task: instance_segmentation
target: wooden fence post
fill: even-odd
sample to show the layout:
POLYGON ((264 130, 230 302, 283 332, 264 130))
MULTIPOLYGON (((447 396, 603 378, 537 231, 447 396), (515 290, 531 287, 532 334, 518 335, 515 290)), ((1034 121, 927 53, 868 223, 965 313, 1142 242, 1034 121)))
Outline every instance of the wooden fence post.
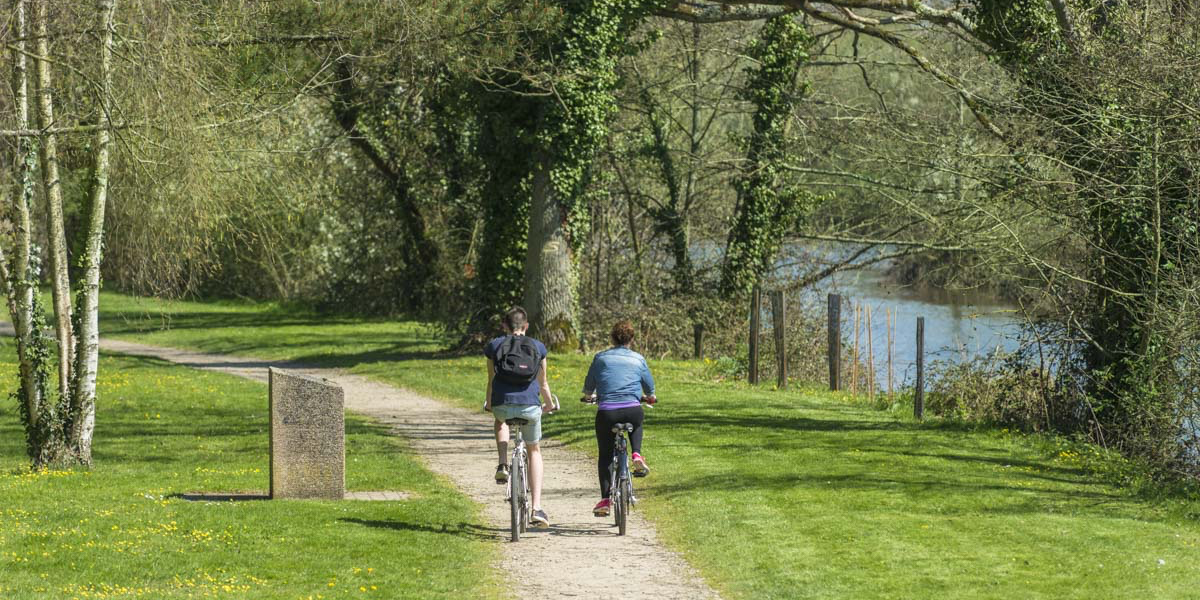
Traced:
POLYGON ((914 399, 914 417, 918 420, 923 420, 924 370, 924 317, 918 317, 916 328, 916 377, 914 399))
POLYGON ((831 391, 838 391, 840 384, 840 315, 841 297, 837 294, 828 294, 828 349, 829 371, 829 386, 831 391))
POLYGON ((694 323, 694 355, 696 359, 703 359, 703 343, 704 325, 701 323, 694 323))
POLYGON ((854 319, 853 323, 854 327, 854 340, 852 350, 850 392, 852 396, 857 396, 858 392, 858 379, 860 328, 861 304, 858 302, 854 302, 854 319))
POLYGON ((887 310, 887 357, 888 379, 888 401, 889 405, 894 404, 893 381, 893 354, 894 350, 893 329, 893 318, 890 306, 887 310))
POLYGON ((751 301, 750 329, 749 342, 749 370, 748 379, 750 384, 759 384, 758 369, 758 360, 759 356, 758 347, 760 327, 761 299, 761 291, 758 285, 755 285, 752 292, 751 301))
POLYGON ((868 362, 867 378, 868 384, 868 397, 871 402, 874 402, 876 384, 873 345, 873 333, 872 312, 871 305, 868 303, 866 307, 867 348, 868 362))
POLYGON ((782 390, 787 388, 787 378, 786 333, 785 298, 783 290, 776 290, 771 293, 775 347, 777 363, 777 388, 782 390))

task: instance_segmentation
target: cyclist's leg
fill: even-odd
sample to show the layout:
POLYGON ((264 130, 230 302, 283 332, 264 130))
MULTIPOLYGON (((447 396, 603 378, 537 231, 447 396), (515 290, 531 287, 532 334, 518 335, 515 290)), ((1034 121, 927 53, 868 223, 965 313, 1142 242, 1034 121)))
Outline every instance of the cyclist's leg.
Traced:
POLYGON ((541 510, 541 496, 543 476, 543 465, 539 442, 541 437, 541 409, 539 404, 523 410, 521 416, 530 422, 522 428, 522 434, 526 442, 529 458, 529 478, 532 506, 534 510, 541 510))
POLYGON ((533 443, 527 443, 528 454, 529 458, 529 480, 533 507, 536 511, 541 509, 541 498, 543 471, 543 466, 542 457, 539 444, 535 442, 533 443))
POLYGON ((623 422, 627 422, 633 424, 633 430, 629 436, 631 452, 640 454, 641 450, 643 435, 644 409, 640 406, 627 408, 623 410, 624 415, 623 422))
POLYGON ((596 414, 595 429, 598 447, 598 473, 602 498, 609 498, 610 494, 609 488, 611 475, 610 468, 614 447, 614 435, 611 430, 615 422, 609 418, 612 411, 598 410, 596 414))
POLYGON ((496 442, 499 460, 498 461, 499 464, 506 464, 508 457, 508 443, 510 435, 508 426, 500 417, 496 417, 494 426, 496 442))

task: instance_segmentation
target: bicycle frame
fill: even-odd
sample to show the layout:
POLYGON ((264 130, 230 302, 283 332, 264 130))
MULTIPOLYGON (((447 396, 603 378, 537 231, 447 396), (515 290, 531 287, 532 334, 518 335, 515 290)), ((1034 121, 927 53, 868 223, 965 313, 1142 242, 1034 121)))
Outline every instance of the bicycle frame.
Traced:
POLYGON ((528 451, 519 425, 510 425, 511 439, 513 446, 510 464, 510 474, 506 487, 506 499, 510 503, 511 521, 511 538, 513 542, 519 541, 520 534, 526 533, 532 514, 532 501, 529 487, 528 468, 529 464, 528 451))
POLYGON ((622 423, 613 428, 615 434, 613 458, 610 468, 610 496, 612 503, 615 521, 618 527, 618 535, 625 535, 627 528, 627 520, 630 509, 637 501, 633 493, 632 480, 629 469, 628 441, 626 436, 630 431, 629 425, 622 423))
MULTIPOLYGON (((533 506, 529 475, 530 469, 528 448, 523 437, 521 419, 508 419, 504 422, 509 428, 512 451, 509 470, 510 474, 506 487, 506 500, 510 503, 511 523, 511 538, 513 542, 519 541, 520 535, 528 530, 533 514, 533 506)), ((558 397, 551 395, 552 409, 546 414, 551 414, 560 408, 558 397)))

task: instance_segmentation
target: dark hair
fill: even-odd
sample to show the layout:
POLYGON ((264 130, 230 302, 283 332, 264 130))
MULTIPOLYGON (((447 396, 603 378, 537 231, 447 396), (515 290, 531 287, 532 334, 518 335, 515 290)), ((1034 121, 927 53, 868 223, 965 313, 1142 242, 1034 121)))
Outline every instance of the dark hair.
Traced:
POLYGON ((628 345, 634 339, 634 330, 632 324, 626 320, 621 320, 614 325, 611 333, 611 337, 614 344, 620 346, 628 345))
POLYGON ((505 326, 510 330, 514 331, 519 328, 528 324, 528 316, 526 310, 519 306, 514 306, 505 313, 503 320, 505 326))

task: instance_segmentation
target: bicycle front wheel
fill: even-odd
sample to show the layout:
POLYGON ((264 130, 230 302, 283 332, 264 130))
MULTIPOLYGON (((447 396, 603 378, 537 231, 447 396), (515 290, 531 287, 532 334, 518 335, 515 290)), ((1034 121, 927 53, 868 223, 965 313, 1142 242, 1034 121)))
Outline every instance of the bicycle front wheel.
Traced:
POLYGON ((522 531, 521 523, 525 500, 525 486, 523 469, 519 468, 520 464, 515 451, 510 468, 510 484, 511 542, 518 542, 522 531))

